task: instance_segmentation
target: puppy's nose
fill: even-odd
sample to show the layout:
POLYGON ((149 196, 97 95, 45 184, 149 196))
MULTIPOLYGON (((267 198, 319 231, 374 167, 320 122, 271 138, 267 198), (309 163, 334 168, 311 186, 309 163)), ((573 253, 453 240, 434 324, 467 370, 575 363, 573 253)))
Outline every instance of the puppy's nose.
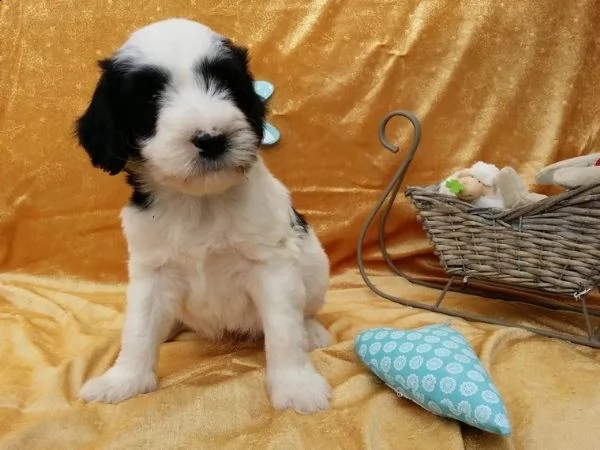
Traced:
POLYGON ((227 144, 227 140, 225 135, 211 135, 204 133, 199 133, 192 138, 193 145, 197 147, 201 156, 211 159, 215 159, 225 152, 227 144))

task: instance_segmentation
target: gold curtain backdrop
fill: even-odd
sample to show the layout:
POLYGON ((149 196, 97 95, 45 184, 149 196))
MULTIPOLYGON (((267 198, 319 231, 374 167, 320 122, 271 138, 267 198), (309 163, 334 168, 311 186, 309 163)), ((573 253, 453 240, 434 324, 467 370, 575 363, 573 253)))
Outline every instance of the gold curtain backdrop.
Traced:
MULTIPOLYGON (((0 11, 0 449, 80 448, 439 449, 599 449, 597 418, 600 414, 600 352, 515 329, 451 319, 477 352, 505 399, 515 433, 506 439, 437 417, 396 395, 365 368, 353 353, 353 338, 360 330, 379 325, 409 328, 450 320, 442 315, 400 306, 371 294, 357 272, 355 256, 359 228, 403 158, 383 149, 376 138, 379 121, 391 110, 401 108, 414 112, 423 124, 423 138, 405 184, 433 183, 477 160, 512 166, 531 184, 537 171, 551 162, 600 150, 600 1, 525 0, 520 2, 481 0, 407 0, 149 1, 135 4, 132 0, 1 0, 0 11), (333 346, 314 352, 312 359, 334 388, 332 410, 311 417, 272 410, 264 388, 264 355, 260 343, 231 342, 207 343, 188 332, 161 347, 159 391, 115 405, 85 404, 76 399, 82 381, 107 369, 117 354, 123 317, 127 254, 117 215, 130 194, 122 176, 111 177, 93 168, 73 137, 73 121, 86 107, 98 76, 97 60, 109 55, 138 27, 169 16, 199 20, 250 49, 255 77, 275 84, 269 119, 282 132, 279 145, 262 153, 271 171, 290 188, 296 208, 307 216, 329 254, 333 275, 326 305, 319 318, 333 334, 333 346)), ((397 264, 412 274, 434 280, 443 276, 410 204, 399 196, 388 226, 388 241, 397 264)), ((531 306, 451 293, 448 306, 563 331, 581 332, 580 318, 531 306)), ((406 283, 384 272, 373 231, 367 238, 366 258, 379 286, 404 297, 430 302, 439 292, 406 283)), ((412 129, 398 120, 390 123, 389 139, 406 149, 412 129)))

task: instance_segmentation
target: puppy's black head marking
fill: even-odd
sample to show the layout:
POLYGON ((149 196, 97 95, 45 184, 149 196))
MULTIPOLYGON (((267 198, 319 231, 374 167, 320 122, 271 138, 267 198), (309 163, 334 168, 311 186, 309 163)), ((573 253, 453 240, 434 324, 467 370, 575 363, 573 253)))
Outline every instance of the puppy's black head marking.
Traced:
POLYGON ((249 67, 249 58, 247 49, 235 45, 229 40, 224 40, 223 44, 227 51, 214 57, 203 59, 196 65, 196 71, 206 86, 211 86, 217 90, 228 93, 239 109, 243 112, 257 137, 257 143, 262 140, 264 132, 263 128, 267 111, 265 104, 254 90, 254 79, 249 67))
POLYGON ((168 75, 158 68, 146 66, 136 67, 110 59, 99 61, 102 72, 88 108, 75 124, 75 132, 80 144, 87 152, 93 165, 114 176, 123 170, 128 160, 139 157, 137 143, 140 138, 146 138, 154 135, 160 98, 168 82, 168 75))

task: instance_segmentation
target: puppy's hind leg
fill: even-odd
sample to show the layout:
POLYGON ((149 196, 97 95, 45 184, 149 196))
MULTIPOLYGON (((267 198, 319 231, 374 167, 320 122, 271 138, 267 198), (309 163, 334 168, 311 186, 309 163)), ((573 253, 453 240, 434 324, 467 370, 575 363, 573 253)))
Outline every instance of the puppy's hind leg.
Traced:
POLYGON ((331 343, 331 339, 330 334, 325 327, 316 320, 312 318, 307 318, 309 319, 305 319, 304 323, 307 335, 308 345, 308 351, 311 351, 329 346, 331 343))
POLYGON ((312 282, 305 281, 305 286, 307 294, 307 300, 304 313, 305 315, 304 324, 306 332, 308 347, 308 352, 313 350, 329 346, 331 343, 330 333, 322 324, 318 322, 314 316, 319 312, 324 303, 326 287, 321 286, 317 286, 312 282))
POLYGON ((306 293, 305 318, 304 322, 307 334, 309 351, 328 346, 331 342, 330 333, 314 317, 321 309, 325 302, 325 297, 329 283, 329 261, 314 233, 310 232, 304 241, 304 256, 301 261, 301 265, 303 273, 303 281, 306 293))

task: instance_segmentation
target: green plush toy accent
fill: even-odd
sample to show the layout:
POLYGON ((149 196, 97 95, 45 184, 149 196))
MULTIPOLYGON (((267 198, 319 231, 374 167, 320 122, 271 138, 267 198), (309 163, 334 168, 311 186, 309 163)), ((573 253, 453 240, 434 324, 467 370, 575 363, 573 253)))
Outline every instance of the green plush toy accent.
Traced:
POLYGON ((445 185, 451 193, 456 195, 460 193, 464 190, 464 187, 462 183, 457 179, 453 179, 446 181, 445 185))

